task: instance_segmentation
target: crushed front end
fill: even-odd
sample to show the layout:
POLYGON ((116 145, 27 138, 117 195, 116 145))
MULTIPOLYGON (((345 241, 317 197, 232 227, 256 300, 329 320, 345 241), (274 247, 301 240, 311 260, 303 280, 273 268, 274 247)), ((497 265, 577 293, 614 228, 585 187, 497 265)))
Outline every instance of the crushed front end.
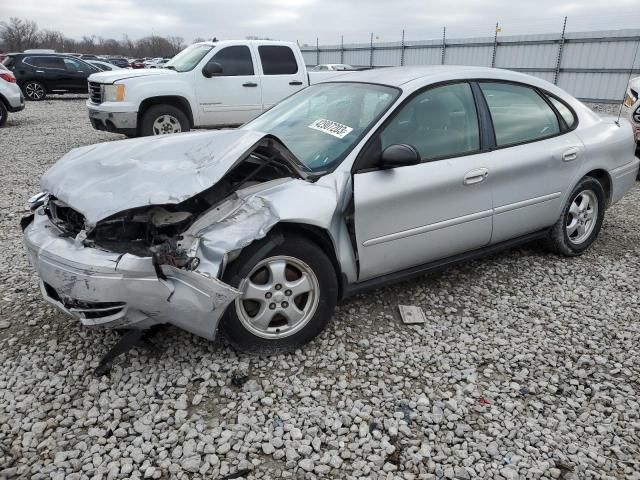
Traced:
POLYGON ((221 281, 225 265, 236 257, 242 249, 254 240, 264 237, 279 219, 272 206, 258 194, 265 189, 291 180, 295 173, 271 154, 274 141, 270 139, 260 143, 229 170, 213 185, 182 201, 157 205, 152 202, 113 214, 90 223, 80 209, 71 206, 48 192, 30 200, 33 216, 23 219, 24 240, 31 263, 39 275, 42 294, 47 302, 86 325, 123 329, 146 329, 155 325, 168 323, 208 339, 214 339, 220 317, 241 292, 221 281))

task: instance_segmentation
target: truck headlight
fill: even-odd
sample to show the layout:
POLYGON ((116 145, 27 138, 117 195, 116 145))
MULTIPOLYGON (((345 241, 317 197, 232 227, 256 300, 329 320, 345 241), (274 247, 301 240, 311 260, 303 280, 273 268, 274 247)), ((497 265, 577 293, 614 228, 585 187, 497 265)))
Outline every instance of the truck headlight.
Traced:
POLYGON ((119 102, 124 101, 125 93, 125 85, 120 84, 118 85, 104 85, 104 101, 109 102, 119 102))

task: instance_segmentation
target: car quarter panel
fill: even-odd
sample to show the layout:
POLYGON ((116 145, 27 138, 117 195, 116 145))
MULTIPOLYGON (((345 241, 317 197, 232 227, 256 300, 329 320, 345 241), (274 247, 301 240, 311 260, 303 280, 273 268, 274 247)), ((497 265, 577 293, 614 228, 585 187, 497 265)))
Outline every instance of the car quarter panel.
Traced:
POLYGON ((573 188, 575 173, 581 170, 585 148, 579 137, 571 131, 562 135, 521 145, 503 148, 491 152, 492 159, 489 180, 493 193, 494 217, 492 243, 497 243, 553 225, 559 217, 567 192, 573 188))

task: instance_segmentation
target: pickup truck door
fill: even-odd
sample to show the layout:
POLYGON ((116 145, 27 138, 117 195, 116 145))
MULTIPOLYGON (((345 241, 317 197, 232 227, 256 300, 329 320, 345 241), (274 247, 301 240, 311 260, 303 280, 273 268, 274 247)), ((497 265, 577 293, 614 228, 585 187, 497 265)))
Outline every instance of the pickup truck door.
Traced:
POLYGON ((217 62, 222 68, 222 72, 209 78, 202 73, 202 68, 195 72, 196 93, 200 110, 201 126, 240 125, 252 119, 262 112, 262 89, 261 80, 255 68, 256 63, 253 53, 248 45, 233 45, 219 48, 207 63, 217 62))
POLYGON ((261 65, 263 93, 263 106, 265 110, 277 103, 284 98, 289 96, 307 86, 307 77, 303 62, 290 46, 284 45, 258 45, 257 50, 261 65))

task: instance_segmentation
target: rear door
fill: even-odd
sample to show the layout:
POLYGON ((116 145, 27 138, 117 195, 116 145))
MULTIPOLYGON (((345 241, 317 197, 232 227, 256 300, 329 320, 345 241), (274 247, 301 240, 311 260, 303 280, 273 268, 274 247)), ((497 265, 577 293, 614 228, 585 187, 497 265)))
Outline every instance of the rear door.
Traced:
POLYGON ((66 74, 64 64, 61 58, 54 56, 33 56, 24 58, 22 63, 29 66, 28 77, 31 80, 36 80, 46 85, 48 90, 60 90, 64 89, 66 74))
POLYGON ((572 110, 558 99, 527 85, 504 82, 484 81, 478 83, 487 104, 494 129, 496 148, 491 152, 492 174, 492 183, 494 191, 494 222, 491 243, 497 243, 549 227, 557 221, 561 212, 564 195, 571 186, 579 164, 583 162, 584 146, 572 129, 576 122, 572 110))
POLYGON ((240 125, 254 118, 262 112, 262 89, 261 80, 255 67, 257 61, 248 45, 233 45, 220 47, 208 61, 218 63, 222 68, 222 73, 209 78, 205 77, 201 71, 196 71, 196 90, 203 126, 240 125))
POLYGON ((305 72, 291 47, 286 45, 259 45, 257 48, 261 64, 262 73, 263 97, 263 108, 267 109, 286 97, 305 87, 306 83, 305 72))

